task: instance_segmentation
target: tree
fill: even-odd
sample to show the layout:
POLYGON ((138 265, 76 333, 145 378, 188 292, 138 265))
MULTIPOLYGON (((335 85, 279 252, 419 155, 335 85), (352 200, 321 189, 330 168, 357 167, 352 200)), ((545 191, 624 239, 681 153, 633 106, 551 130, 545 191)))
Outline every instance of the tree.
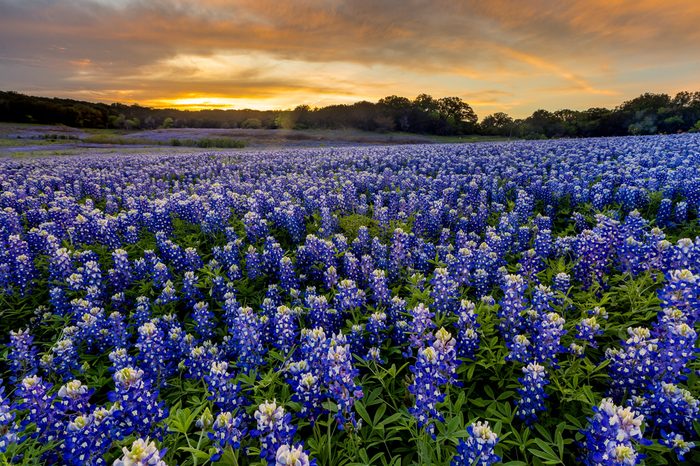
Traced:
POLYGON ((471 107, 459 97, 444 97, 437 101, 439 111, 441 119, 445 119, 446 127, 451 129, 450 134, 463 134, 471 132, 475 130, 478 117, 471 107))
POLYGON ((496 112, 496 113, 486 116, 479 125, 479 128, 483 134, 490 135, 511 136, 514 129, 514 119, 504 112, 496 112))

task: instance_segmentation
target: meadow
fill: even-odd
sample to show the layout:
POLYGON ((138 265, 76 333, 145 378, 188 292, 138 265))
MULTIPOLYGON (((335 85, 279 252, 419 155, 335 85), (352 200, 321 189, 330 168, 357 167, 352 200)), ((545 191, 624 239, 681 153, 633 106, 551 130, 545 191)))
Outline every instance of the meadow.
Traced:
POLYGON ((0 159, 0 462, 13 464, 120 465, 532 465, 626 465, 699 464, 700 396, 697 334, 700 317, 700 134, 668 136, 268 150, 167 152, 0 159))

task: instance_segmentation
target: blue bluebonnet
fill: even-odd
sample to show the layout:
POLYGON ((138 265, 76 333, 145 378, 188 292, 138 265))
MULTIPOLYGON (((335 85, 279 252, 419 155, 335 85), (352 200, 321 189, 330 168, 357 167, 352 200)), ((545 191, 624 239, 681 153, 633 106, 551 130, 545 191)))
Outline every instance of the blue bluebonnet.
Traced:
POLYGON ((309 453, 303 449, 303 445, 290 445, 284 444, 279 447, 275 455, 275 461, 274 466, 316 466, 316 459, 309 459, 309 453))
POLYGON ((337 286, 337 293, 334 299, 334 306, 338 311, 343 312, 362 306, 364 303, 364 298, 361 291, 357 287, 356 283, 352 280, 348 279, 344 279, 339 282, 337 286))
POLYGON ((355 401, 363 397, 362 387, 356 383, 355 379, 359 373, 353 363, 353 356, 346 338, 341 332, 333 335, 328 344, 325 365, 324 383, 327 387, 330 399, 336 403, 337 407, 336 418, 339 428, 344 429, 356 426, 357 422, 355 417, 354 408, 355 401))
POLYGON ((113 409, 99 407, 87 414, 81 414, 71 418, 67 424, 60 449, 63 461, 69 466, 98 466, 107 464, 104 458, 117 434, 114 429, 113 409))
POLYGON ((547 373, 545 367, 537 363, 530 363, 522 369, 524 376, 518 379, 522 386, 518 390, 520 397, 517 402, 518 404, 518 415, 526 424, 531 425, 537 421, 539 412, 547 410, 544 402, 547 397, 545 391, 545 387, 549 382, 547 373))
POLYGON ((610 376, 610 391, 614 399, 620 400, 627 394, 635 395, 640 393, 651 381, 655 380, 663 369, 662 362, 659 356, 659 349, 658 340, 653 338, 649 329, 642 327, 627 328, 629 338, 623 342, 621 348, 607 348, 605 353, 606 359, 610 361, 608 368, 608 372, 610 376))
MULTIPOLYGON (((426 336, 435 326, 433 320, 434 314, 430 308, 423 303, 419 303, 413 308, 409 312, 412 319, 410 323, 410 334, 409 339, 411 348, 418 349, 424 347, 427 342, 426 336)), ((407 351, 411 351, 407 347, 407 351)))
POLYGON ((215 334, 216 323, 214 313, 209 309, 209 305, 205 302, 199 301, 194 306, 192 316, 195 326, 196 331, 202 340, 209 340, 213 338, 215 334))
POLYGON ((512 341, 515 335, 521 333, 522 329, 522 323, 521 314, 527 309, 527 301, 524 295, 527 286, 525 281, 522 276, 516 275, 506 275, 503 280, 502 288, 504 293, 503 297, 499 303, 500 307, 498 312, 498 316, 501 320, 499 328, 506 342, 512 341))
POLYGON ((564 329, 565 320, 556 312, 547 312, 546 314, 542 314, 537 317, 532 333, 533 345, 533 356, 536 361, 545 364, 551 364, 556 367, 558 359, 558 354, 564 350, 560 342, 562 337, 567 332, 564 329))
POLYGON ((189 349, 185 354, 185 358, 180 362, 179 367, 185 370, 185 377, 198 380, 204 379, 205 375, 209 373, 212 362, 216 361, 220 356, 218 346, 208 340, 200 345, 191 345, 189 349))
POLYGON ((54 424, 57 414, 52 406, 56 395, 50 393, 52 386, 50 383, 44 381, 41 377, 35 375, 26 377, 18 384, 15 395, 19 401, 17 407, 19 410, 26 411, 27 415, 23 421, 24 425, 32 423, 36 426, 34 437, 41 437, 48 441, 56 440, 56 434, 54 430, 54 424))
POLYGON ((245 404, 245 400, 241 392, 241 384, 233 381, 233 374, 228 370, 229 366, 227 362, 223 361, 213 361, 210 365, 209 373, 203 376, 209 393, 209 398, 220 410, 234 412, 245 404))
POLYGON ((162 458, 165 454, 165 450, 158 450, 154 441, 150 441, 149 438, 143 439, 138 437, 131 445, 131 447, 123 447, 122 450, 123 455, 113 463, 113 466, 139 466, 143 465, 154 466, 168 466, 162 458))
POLYGON ((450 276, 447 268, 436 268, 431 282, 432 287, 431 296, 433 299, 433 307, 436 312, 447 314, 454 312, 458 306, 459 294, 456 282, 450 276))
POLYGON ((685 461, 684 455, 696 446, 694 442, 686 440, 682 434, 674 433, 669 433, 662 431, 662 437, 659 442, 673 451, 676 455, 679 461, 685 461))
POLYGON ((498 462, 502 459, 494 453, 494 448, 498 441, 498 436, 491 429, 488 422, 478 421, 469 425, 466 430, 468 435, 467 439, 461 439, 457 447, 457 453, 451 462, 451 466, 489 466, 498 462))
POLYGON ((251 307, 239 307, 237 315, 234 320, 234 325, 229 328, 230 341, 229 342, 229 352, 232 356, 237 358, 236 366, 245 372, 254 370, 264 364, 264 358, 265 350, 262 339, 262 334, 265 323, 264 318, 255 313, 251 307))
POLYGON ((150 382, 144 376, 144 370, 126 367, 114 373, 113 377, 115 384, 115 390, 109 393, 109 399, 117 406, 115 414, 115 426, 118 431, 119 435, 127 436, 133 433, 139 435, 159 434, 158 424, 167 417, 167 408, 159 399, 159 392, 152 387, 150 382))
POLYGON ((271 463, 275 463, 275 457, 278 449, 281 445, 290 444, 296 430, 291 421, 291 414, 287 412, 273 400, 272 402, 266 401, 259 405, 254 414, 254 418, 256 422, 256 428, 250 431, 251 437, 260 439, 260 457, 271 463))
POLYGON ((630 401, 630 405, 642 414, 648 423, 655 428, 668 432, 679 433, 687 436, 693 434, 693 423, 700 418, 700 403, 688 390, 671 383, 657 382, 652 385, 648 392, 641 396, 635 396, 630 401))
POLYGON ((68 337, 64 337, 56 342, 52 347, 50 353, 45 353, 41 359, 41 366, 48 370, 51 370, 61 377, 65 381, 72 379, 74 373, 80 369, 79 354, 72 338, 68 337))
POLYGON ((279 268, 279 275, 280 285, 284 290, 288 292, 292 289, 297 289, 299 286, 299 281, 296 274, 294 267, 290 258, 285 256, 280 259, 279 268))
POLYGON ((372 299, 377 304, 388 305, 391 299, 391 292, 388 287, 388 282, 385 271, 380 269, 376 269, 372 271, 370 278, 370 286, 372 290, 372 299))
POLYGON ((637 450, 638 445, 645 445, 650 443, 642 438, 642 430, 644 423, 644 416, 634 411, 628 407, 624 408, 614 404, 611 399, 605 398, 598 407, 593 407, 594 415, 588 419, 588 424, 581 433, 585 436, 580 443, 581 453, 580 461, 587 466, 613 465, 626 466, 639 464, 644 457, 637 450))
POLYGON ((60 387, 57 393, 57 404, 54 408, 63 415, 74 414, 87 414, 92 408, 89 399, 94 392, 79 380, 75 379, 60 387))
POLYGON ((17 443, 20 438, 17 434, 18 427, 15 421, 16 414, 14 412, 14 407, 5 393, 5 388, 1 383, 0 379, 0 454, 4 453, 9 445, 12 444, 17 443))
POLYGON ((446 396, 442 389, 444 385, 455 382, 456 366, 456 342, 447 330, 442 328, 436 332, 432 345, 419 349, 415 364, 409 367, 414 379, 407 390, 415 397, 414 405, 408 410, 417 421, 419 427, 435 438, 435 422, 442 422, 444 418, 437 408, 437 404, 443 402, 446 396))
POLYGON ((223 411, 217 415, 212 426, 212 431, 208 433, 209 438, 215 443, 216 453, 211 456, 211 461, 215 462, 220 459, 225 449, 229 447, 235 450, 240 449, 241 441, 245 438, 247 431, 242 421, 242 417, 229 411, 223 411))
POLYGON ((139 351, 137 359, 140 367, 143 367, 147 377, 153 383, 158 384, 169 377, 173 371, 170 362, 171 355, 166 344, 164 333, 155 320, 152 320, 139 327, 137 341, 135 345, 139 351))
POLYGON ((10 331, 10 342, 9 346, 10 350, 7 357, 12 375, 9 381, 15 381, 20 380, 26 376, 35 374, 37 370, 38 359, 37 358, 37 350, 33 342, 33 338, 28 328, 15 331, 10 331))
POLYGON ((580 322, 576 324, 576 338, 585 342, 592 347, 597 348, 595 337, 604 333, 598 321, 598 317, 595 311, 589 311, 589 314, 593 313, 592 317, 583 318, 580 322))
POLYGON ((277 308, 272 324, 273 338, 273 346, 285 354, 288 353, 295 344, 298 337, 298 330, 297 317, 289 307, 282 305, 277 308))
POLYGON ((337 285, 338 281, 338 274, 335 266, 331 265, 324 270, 323 277, 323 282, 327 290, 333 289, 337 285))
POLYGON ((370 315, 367 321, 366 328, 368 336, 368 342, 370 346, 378 347, 382 344, 386 337, 385 333, 387 329, 387 316, 385 312, 377 311, 370 315))
POLYGON ((185 301, 189 306, 193 306, 202 298, 202 294, 197 287, 197 283, 198 279, 193 271, 186 271, 183 276, 181 292, 183 297, 185 301))

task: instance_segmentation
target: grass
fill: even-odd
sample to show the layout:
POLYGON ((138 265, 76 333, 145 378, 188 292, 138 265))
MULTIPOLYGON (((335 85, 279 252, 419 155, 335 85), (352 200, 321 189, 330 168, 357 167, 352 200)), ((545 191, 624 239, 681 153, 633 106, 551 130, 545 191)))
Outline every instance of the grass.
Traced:
POLYGON ((95 134, 82 139, 82 142, 96 144, 130 145, 159 145, 158 141, 154 141, 149 139, 139 138, 128 138, 116 135, 100 134, 95 134))
POLYGON ((183 139, 175 138, 170 140, 170 146, 176 146, 194 147, 203 148, 244 148, 247 144, 243 141, 226 137, 222 138, 211 138, 189 139, 183 139))

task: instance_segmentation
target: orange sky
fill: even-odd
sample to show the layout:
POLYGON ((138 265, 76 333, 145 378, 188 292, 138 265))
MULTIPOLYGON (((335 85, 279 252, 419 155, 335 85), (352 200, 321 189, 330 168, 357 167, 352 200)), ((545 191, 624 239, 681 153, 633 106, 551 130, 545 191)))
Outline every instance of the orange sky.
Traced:
POLYGON ((0 0, 0 88, 33 94, 157 106, 237 108, 290 108, 303 103, 315 106, 377 99, 392 94, 414 97, 423 91, 437 97, 458 95, 471 104, 480 116, 500 110, 521 118, 536 109, 612 107, 645 91, 671 92, 700 89, 700 0, 479 1, 363 0, 348 1, 204 0, 188 2, 180 0, 0 0))

